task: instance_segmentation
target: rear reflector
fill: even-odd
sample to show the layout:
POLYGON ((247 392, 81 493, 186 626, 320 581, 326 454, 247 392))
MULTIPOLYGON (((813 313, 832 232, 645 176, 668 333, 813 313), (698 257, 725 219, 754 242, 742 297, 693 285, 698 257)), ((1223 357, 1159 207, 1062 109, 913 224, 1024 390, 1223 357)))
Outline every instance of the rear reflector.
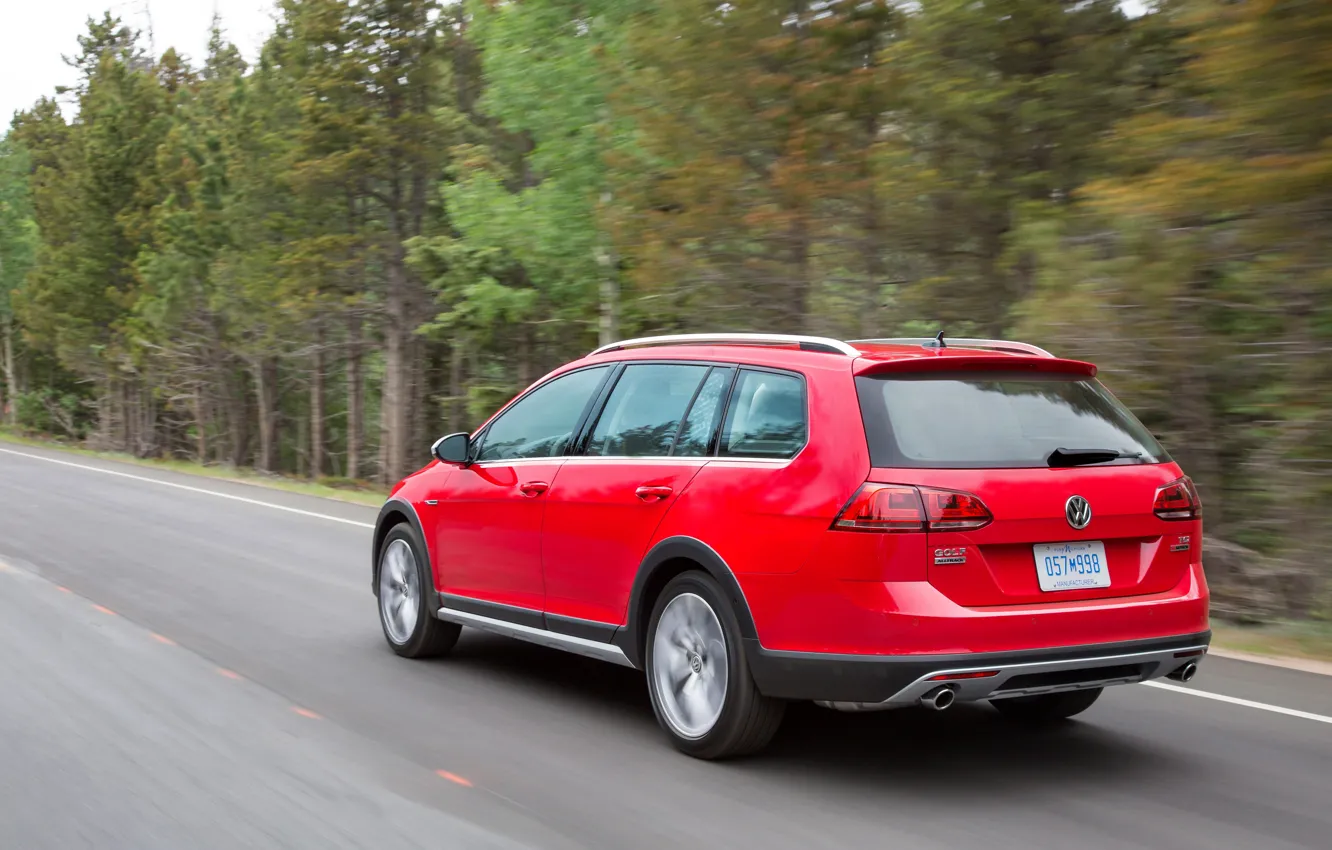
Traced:
POLYGON ((871 482, 864 484, 834 522, 834 529, 892 532, 953 531, 977 529, 989 524, 994 517, 978 497, 966 493, 871 482))
POLYGON ((1000 670, 992 671, 970 672, 942 674, 930 677, 927 681, 951 681, 977 679, 993 677, 999 675, 1000 670))
POLYGON ((1204 654, 1204 650, 1200 649, 1173 653, 1175 658, 1184 658, 1200 656, 1204 654))
POLYGON ((1202 513, 1202 505, 1193 482, 1186 476, 1157 489, 1153 509, 1156 516, 1164 520, 1173 521, 1191 520, 1199 518, 1202 513))

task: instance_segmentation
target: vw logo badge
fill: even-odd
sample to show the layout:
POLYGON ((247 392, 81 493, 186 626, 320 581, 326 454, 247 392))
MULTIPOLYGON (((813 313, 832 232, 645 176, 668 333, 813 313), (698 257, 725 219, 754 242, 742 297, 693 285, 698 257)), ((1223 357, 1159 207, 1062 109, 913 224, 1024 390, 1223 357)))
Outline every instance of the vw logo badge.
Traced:
POLYGON ((1075 494, 1066 501, 1066 518, 1069 524, 1073 529, 1080 530, 1085 529, 1090 523, 1092 516, 1090 504, 1085 498, 1075 494))

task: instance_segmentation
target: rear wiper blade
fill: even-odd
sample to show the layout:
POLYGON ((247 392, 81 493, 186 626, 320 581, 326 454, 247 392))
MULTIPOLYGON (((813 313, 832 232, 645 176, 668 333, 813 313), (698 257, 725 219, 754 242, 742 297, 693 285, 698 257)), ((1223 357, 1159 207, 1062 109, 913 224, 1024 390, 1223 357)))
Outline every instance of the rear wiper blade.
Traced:
POLYGON ((1061 447, 1054 450, 1047 458, 1048 465, 1053 468, 1060 468, 1098 464, 1120 459, 1142 458, 1143 454, 1139 452, 1128 452, 1112 449, 1070 449, 1061 447))

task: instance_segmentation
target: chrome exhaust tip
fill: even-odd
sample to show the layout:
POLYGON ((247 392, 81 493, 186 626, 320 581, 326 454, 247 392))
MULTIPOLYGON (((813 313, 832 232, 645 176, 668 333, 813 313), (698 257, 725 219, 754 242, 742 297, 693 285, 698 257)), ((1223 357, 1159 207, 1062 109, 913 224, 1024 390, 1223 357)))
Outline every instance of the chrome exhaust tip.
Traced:
POLYGON ((1186 683, 1193 679, 1197 671, 1197 664, 1194 662, 1190 662, 1166 675, 1169 679, 1181 682, 1186 683))
POLYGON ((950 707, 955 702, 955 694, 953 688, 946 686, 940 686, 927 693, 920 698, 919 703, 922 707, 937 711, 941 711, 950 707))

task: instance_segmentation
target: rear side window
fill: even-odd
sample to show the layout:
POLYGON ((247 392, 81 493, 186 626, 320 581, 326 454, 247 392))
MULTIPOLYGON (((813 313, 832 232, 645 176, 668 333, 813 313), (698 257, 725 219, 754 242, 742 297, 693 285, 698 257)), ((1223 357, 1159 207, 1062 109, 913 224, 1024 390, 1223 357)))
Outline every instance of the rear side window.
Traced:
POLYGON ((513 459, 557 457, 567 453, 573 433, 596 391, 608 373, 608 367, 601 366, 573 372, 554 379, 533 390, 510 407, 487 428, 477 460, 482 462, 513 459))
POLYGON ((708 370, 708 366, 667 364, 628 365, 618 380, 591 434, 586 453, 591 456, 644 457, 669 456, 682 420, 708 370))
POLYGON ((791 374, 742 370, 736 383, 727 412, 718 454, 725 457, 770 458, 790 459, 806 444, 808 432, 804 380, 791 374))
POLYGON ((712 369, 693 402, 672 454, 679 457, 703 457, 708 455, 712 439, 716 432, 726 392, 731 386, 734 368, 718 367, 712 369))
POLYGON ((860 376, 856 381, 873 466, 882 467, 959 468, 1044 467, 1054 449, 1108 449, 1141 456, 1111 463, 1161 463, 1170 459, 1148 430, 1097 381, 1070 375, 995 372, 918 376, 860 376))

